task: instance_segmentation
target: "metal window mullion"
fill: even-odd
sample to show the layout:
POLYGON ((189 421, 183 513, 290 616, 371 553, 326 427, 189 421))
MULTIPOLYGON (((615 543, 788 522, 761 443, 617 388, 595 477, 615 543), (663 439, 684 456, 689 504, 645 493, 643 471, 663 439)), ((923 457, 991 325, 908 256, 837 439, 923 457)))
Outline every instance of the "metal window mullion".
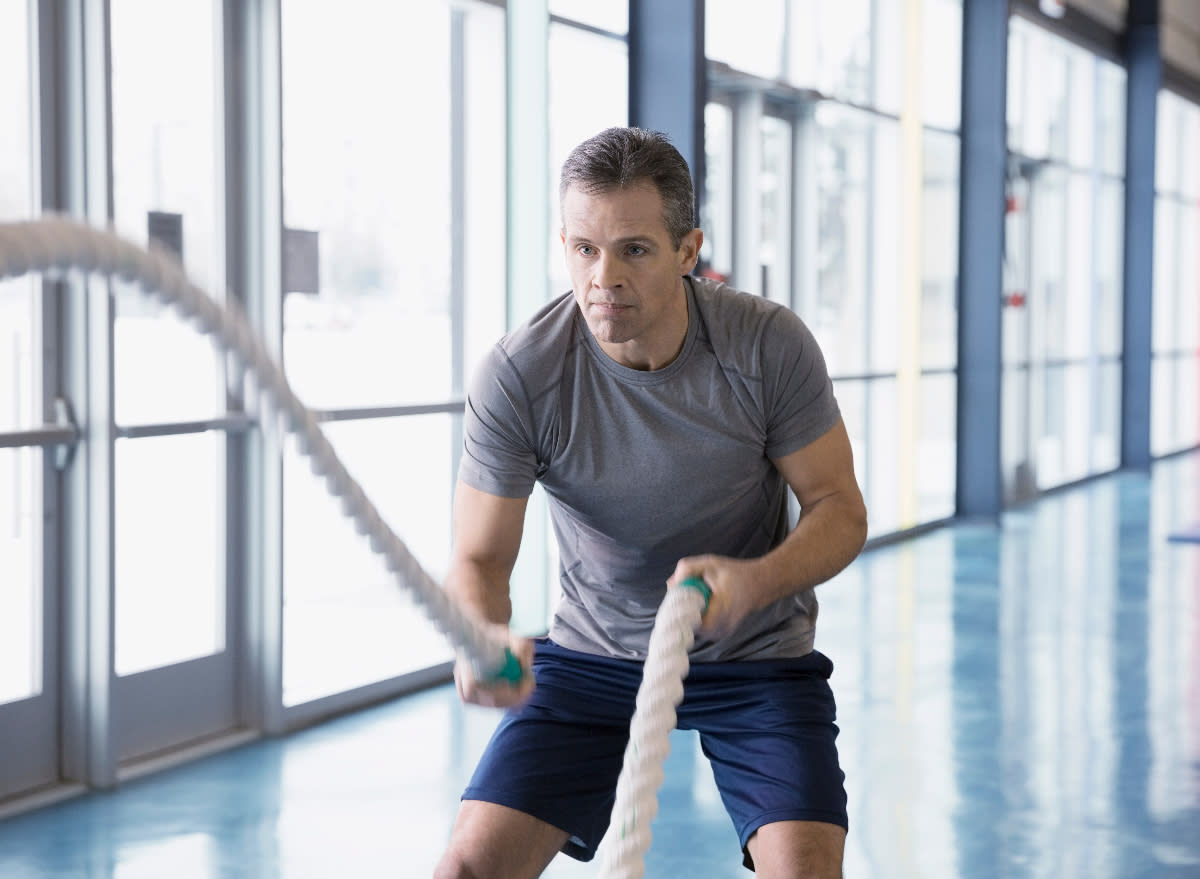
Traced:
MULTIPOLYGON (((113 562, 113 427, 112 296, 106 281, 92 277, 75 279, 63 285, 66 292, 62 336, 62 384, 81 418, 83 446, 64 479, 62 644, 62 777, 102 789, 116 785, 116 750, 112 709, 114 641, 113 562)), ((60 87, 56 111, 58 207, 99 227, 110 225, 112 214, 109 0, 75 0, 58 5, 46 26, 53 29, 54 75, 60 87)))
POLYGON ((139 438, 171 436, 200 433, 211 431, 222 431, 232 434, 247 432, 255 423, 255 419, 246 413, 233 413, 217 418, 183 422, 173 422, 125 426, 121 425, 114 426, 114 437, 119 438, 139 438))
MULTIPOLYGON (((224 0, 224 29, 227 45, 224 84, 226 95, 226 148, 231 159, 226 169, 227 229, 227 269, 230 288, 240 292, 248 318, 276 358, 282 350, 282 63, 281 0, 224 0)), ((244 502, 239 539, 241 543, 237 626, 240 691, 237 696, 241 723, 271 735, 283 732, 286 724, 283 708, 283 574, 282 565, 283 443, 277 430, 265 428, 245 434, 242 484, 235 489, 244 502)))
MULTIPOLYGON (((465 363, 466 261, 468 250, 466 235, 467 221, 466 187, 467 87, 467 55, 466 14, 463 9, 452 8, 450 16, 451 118, 451 224, 452 230, 450 248, 450 358, 451 394, 460 398, 465 392, 465 363)), ((462 452, 463 436, 463 418, 451 417, 450 471, 447 475, 449 493, 453 499, 462 452)), ((452 529, 452 520, 445 525, 452 529)))

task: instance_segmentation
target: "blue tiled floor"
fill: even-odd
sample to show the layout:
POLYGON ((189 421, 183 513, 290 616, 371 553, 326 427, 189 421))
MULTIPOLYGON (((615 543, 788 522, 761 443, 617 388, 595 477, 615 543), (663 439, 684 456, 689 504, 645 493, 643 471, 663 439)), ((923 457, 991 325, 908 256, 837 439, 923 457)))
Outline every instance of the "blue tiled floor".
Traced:
MULTIPOLYGON (((1004 517, 1000 526, 961 524, 869 553, 822 590, 818 647, 833 658, 852 822, 845 867, 848 879, 1033 879, 1120 879, 1200 877, 1200 545, 1168 542, 1167 535, 1200 519, 1200 458, 1190 455, 1158 464, 1152 475, 1120 474, 1057 494, 1004 517)), ((495 714, 461 707, 448 686, 333 721, 281 740, 262 742, 125 785, 117 793, 89 796, 0 823, 0 877, 174 878, 428 877, 448 831, 462 786, 495 721, 495 714)), ((647 868, 647 877, 748 877, 694 736, 675 733, 647 868)), ((595 876, 597 867, 557 859, 547 877, 595 876)))

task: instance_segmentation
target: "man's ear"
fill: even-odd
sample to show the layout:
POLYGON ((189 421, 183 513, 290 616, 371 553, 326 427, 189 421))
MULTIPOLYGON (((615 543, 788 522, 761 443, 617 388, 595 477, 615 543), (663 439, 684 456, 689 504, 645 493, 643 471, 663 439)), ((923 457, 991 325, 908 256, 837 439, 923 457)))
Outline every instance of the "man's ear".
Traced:
POLYGON ((694 228, 682 238, 678 252, 680 263, 680 275, 688 275, 695 269, 703 242, 703 233, 701 229, 694 228))

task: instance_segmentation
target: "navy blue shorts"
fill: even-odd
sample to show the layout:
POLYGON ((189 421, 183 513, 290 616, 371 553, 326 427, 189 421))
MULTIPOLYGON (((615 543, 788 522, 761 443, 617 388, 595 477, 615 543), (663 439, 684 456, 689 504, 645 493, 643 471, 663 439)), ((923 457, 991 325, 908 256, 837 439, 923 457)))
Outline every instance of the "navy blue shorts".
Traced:
MULTIPOLYGON (((679 729, 697 730, 724 804, 737 830, 743 851, 750 836, 762 825, 785 820, 821 821, 847 827, 846 796, 836 748, 835 702, 828 681, 834 667, 828 658, 816 651, 798 659, 692 664, 685 682, 684 698, 677 712, 679 729)), ((597 656, 566 649, 547 639, 537 639, 533 668, 537 685, 529 702, 504 714, 462 798, 499 804, 527 813, 570 834, 563 852, 581 861, 591 860, 609 824, 643 663, 597 656)))

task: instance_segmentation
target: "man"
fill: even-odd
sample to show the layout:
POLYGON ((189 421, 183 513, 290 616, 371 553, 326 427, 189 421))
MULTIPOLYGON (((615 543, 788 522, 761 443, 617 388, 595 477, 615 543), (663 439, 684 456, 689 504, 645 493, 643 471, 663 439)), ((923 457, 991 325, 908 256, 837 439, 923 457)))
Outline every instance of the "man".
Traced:
POLYGON ((547 639, 511 641, 531 676, 516 686, 479 679, 467 661, 456 664, 458 691, 467 702, 508 708, 465 794, 438 877, 538 877, 558 851, 589 860, 607 827, 651 627, 665 591, 689 576, 703 578, 712 592, 693 650, 678 726, 698 730, 750 868, 767 877, 839 877, 846 829, 844 778, 837 761, 830 661, 812 649, 817 605, 812 589, 852 562, 866 539, 866 512, 853 470, 851 450, 820 351, 803 322, 787 309, 712 281, 690 278, 704 237, 694 226, 693 194, 688 164, 661 134, 617 127, 580 144, 563 165, 560 187, 563 247, 574 291, 552 302, 496 345, 472 382, 465 421, 465 450, 455 500, 455 542, 445 586, 466 609, 508 632, 509 580, 521 540, 526 501, 535 481, 543 483, 559 545, 562 598, 547 639), (800 504, 800 520, 788 531, 787 489, 800 504))

